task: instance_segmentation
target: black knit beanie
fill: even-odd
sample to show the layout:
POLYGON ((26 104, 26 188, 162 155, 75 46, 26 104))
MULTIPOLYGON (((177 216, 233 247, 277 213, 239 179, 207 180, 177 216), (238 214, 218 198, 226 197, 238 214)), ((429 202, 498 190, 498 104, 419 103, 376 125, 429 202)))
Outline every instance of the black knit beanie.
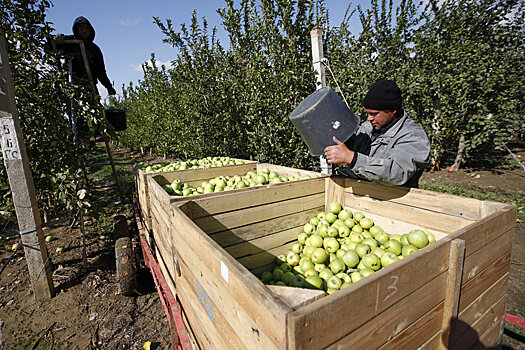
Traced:
POLYGON ((402 99, 401 92, 399 88, 394 81, 388 80, 379 80, 371 86, 362 103, 365 108, 383 111, 386 110, 400 110, 402 107, 402 99))

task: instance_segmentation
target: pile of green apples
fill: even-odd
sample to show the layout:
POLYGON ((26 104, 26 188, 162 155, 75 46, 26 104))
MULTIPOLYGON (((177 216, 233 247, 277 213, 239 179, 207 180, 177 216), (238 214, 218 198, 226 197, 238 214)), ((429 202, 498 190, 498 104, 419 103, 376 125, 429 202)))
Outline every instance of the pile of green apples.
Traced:
POLYGON ((139 163, 137 166, 146 173, 168 172, 172 171, 181 170, 203 168, 216 167, 232 165, 245 164, 249 161, 227 157, 208 157, 200 159, 192 159, 183 161, 159 163, 157 164, 139 163))
POLYGON ((331 203, 329 212, 320 212, 303 226, 304 232, 298 235, 297 241, 286 255, 279 255, 276 259, 276 265, 272 271, 265 271, 260 276, 260 280, 266 284, 316 289, 323 290, 329 294, 345 288, 358 281, 436 241, 432 233, 421 230, 413 230, 406 234, 388 234, 360 211, 353 212, 343 209, 339 203, 331 203))
POLYGON ((178 196, 190 196, 225 191, 262 185, 273 184, 304 179, 309 179, 313 177, 318 177, 321 175, 305 175, 299 178, 292 176, 280 176, 277 172, 267 169, 263 169, 256 173, 252 171, 250 171, 244 175, 226 176, 219 176, 211 180, 202 182, 201 186, 195 187, 176 179, 170 184, 165 184, 161 186, 168 194, 178 196))

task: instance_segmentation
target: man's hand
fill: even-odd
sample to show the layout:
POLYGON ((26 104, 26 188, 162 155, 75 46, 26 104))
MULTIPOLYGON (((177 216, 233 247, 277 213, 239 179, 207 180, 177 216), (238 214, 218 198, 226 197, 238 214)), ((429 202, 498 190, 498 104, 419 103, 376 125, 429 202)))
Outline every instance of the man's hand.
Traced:
POLYGON ((351 163, 353 159, 354 155, 354 151, 348 149, 344 143, 338 140, 334 135, 333 140, 337 145, 326 147, 324 151, 326 158, 328 163, 343 164, 347 165, 351 163))
POLYGON ((116 90, 112 87, 110 87, 108 88, 107 89, 109 95, 114 95, 116 94, 116 90))

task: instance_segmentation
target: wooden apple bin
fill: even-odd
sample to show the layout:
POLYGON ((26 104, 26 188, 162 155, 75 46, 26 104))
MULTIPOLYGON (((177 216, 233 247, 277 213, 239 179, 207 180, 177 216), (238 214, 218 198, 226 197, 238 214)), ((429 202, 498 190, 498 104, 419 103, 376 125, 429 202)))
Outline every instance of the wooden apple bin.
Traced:
POLYGON ((500 341, 501 325, 504 316, 512 239, 516 216, 516 206, 402 187, 344 179, 318 178, 262 188, 257 188, 182 201, 167 202, 158 192, 151 200, 153 225, 163 231, 161 244, 166 246, 161 254, 174 281, 174 289, 182 305, 198 347, 208 349, 311 349, 330 348, 353 349, 389 349, 442 348, 461 349, 496 346, 500 341), (335 200, 352 211, 360 210, 388 233, 405 233, 414 228, 421 228, 435 232, 436 242, 336 293, 322 297, 301 308, 294 307, 272 292, 254 274, 270 268, 274 257, 287 251, 308 219, 335 200))

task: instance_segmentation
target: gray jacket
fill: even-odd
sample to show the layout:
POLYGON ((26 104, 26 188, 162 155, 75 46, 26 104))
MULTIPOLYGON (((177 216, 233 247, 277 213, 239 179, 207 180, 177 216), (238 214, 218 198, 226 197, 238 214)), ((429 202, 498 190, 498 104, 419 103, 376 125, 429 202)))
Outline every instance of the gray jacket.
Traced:
POLYGON ((359 153, 353 165, 348 167, 350 177, 384 182, 411 187, 418 187, 418 181, 423 172, 424 168, 428 166, 430 158, 430 144, 425 131, 404 112, 403 116, 391 127, 384 133, 371 142, 373 127, 369 121, 364 122, 359 128, 356 133, 347 143, 350 149, 359 153))

